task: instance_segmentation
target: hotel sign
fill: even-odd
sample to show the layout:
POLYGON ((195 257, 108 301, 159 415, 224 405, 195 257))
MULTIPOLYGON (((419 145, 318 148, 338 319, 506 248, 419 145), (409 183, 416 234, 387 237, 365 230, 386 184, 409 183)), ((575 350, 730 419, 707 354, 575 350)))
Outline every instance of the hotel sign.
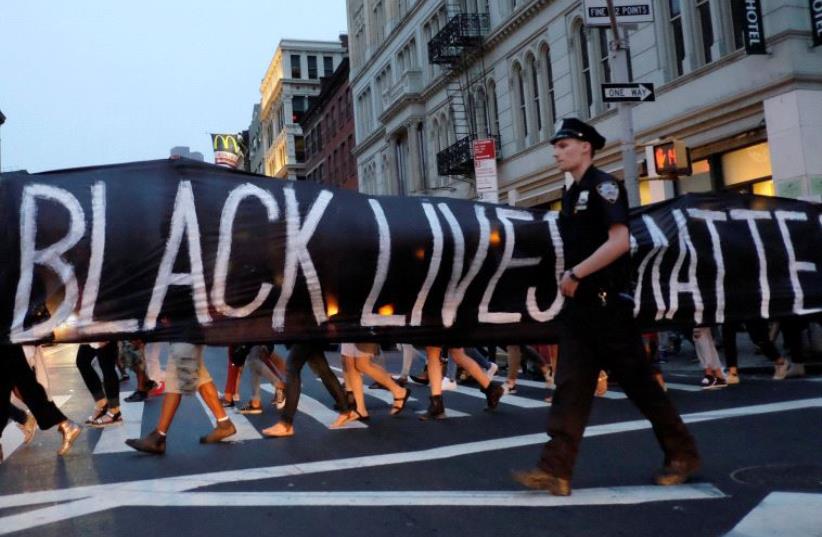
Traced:
POLYGON ((813 47, 822 45, 822 0, 809 0, 810 14, 812 26, 813 47))
POLYGON ((744 15, 745 19, 744 24, 744 38, 746 53, 750 55, 762 55, 767 54, 764 30, 760 0, 745 0, 744 15))

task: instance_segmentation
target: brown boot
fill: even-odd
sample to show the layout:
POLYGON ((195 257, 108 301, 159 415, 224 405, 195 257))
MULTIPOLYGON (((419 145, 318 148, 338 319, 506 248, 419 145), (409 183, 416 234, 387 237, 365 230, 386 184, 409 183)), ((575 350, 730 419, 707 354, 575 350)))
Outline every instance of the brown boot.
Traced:
POLYGON ((219 442, 237 433, 236 429, 230 419, 227 419, 222 421, 218 421, 216 427, 207 435, 200 438, 200 443, 207 444, 219 442))
POLYGON ((670 461, 660 470, 654 475, 654 480, 657 485, 666 486, 678 485, 686 482, 692 475, 698 471, 701 465, 699 458, 689 457, 690 458, 675 459, 670 461))
POLYGON ((165 453, 166 445, 166 437, 155 430, 144 438, 136 439, 127 439, 125 442, 128 446, 138 451, 152 454, 161 455, 165 453))
POLYGON ((569 496, 571 493, 571 487, 570 480, 558 477, 540 468, 522 472, 516 472, 512 475, 516 481, 530 489, 544 490, 555 496, 569 496))

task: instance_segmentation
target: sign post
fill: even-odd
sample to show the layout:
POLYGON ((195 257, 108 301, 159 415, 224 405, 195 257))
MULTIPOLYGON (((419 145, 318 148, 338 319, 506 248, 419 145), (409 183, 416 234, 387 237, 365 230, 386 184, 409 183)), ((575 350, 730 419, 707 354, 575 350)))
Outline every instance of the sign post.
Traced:
POLYGON ((478 139, 473 141, 473 146, 474 164, 476 184, 476 190, 481 200, 494 203, 498 203, 499 199, 498 190, 498 182, 496 156, 496 141, 493 139, 478 139))

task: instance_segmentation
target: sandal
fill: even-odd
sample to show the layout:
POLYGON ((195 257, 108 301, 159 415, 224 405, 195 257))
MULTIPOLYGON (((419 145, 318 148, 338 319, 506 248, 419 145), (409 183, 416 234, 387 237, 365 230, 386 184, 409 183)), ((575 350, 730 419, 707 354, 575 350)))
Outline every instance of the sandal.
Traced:
POLYGON ((390 411, 390 415, 395 416, 399 415, 404 409, 409 398, 411 394, 411 390, 406 387, 405 389, 406 391, 405 396, 401 398, 394 398, 394 403, 390 411))
POLYGON ((95 419, 87 425, 90 427, 97 428, 102 428, 113 425, 119 425, 123 423, 121 412, 116 412, 112 414, 109 410, 101 416, 95 419))

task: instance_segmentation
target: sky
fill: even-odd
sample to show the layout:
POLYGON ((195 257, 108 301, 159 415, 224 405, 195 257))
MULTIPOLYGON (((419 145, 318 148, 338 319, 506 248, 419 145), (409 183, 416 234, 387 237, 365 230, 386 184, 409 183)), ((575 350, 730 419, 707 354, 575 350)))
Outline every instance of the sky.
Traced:
POLYGON ((0 130, 1 171, 26 169, 31 172, 169 157, 169 148, 181 145, 203 153, 207 161, 213 161, 209 132, 238 132, 249 128, 253 105, 260 102, 259 85, 281 39, 336 40, 346 29, 345 0, 74 0, 0 1, 0 110, 8 118, 0 130))

